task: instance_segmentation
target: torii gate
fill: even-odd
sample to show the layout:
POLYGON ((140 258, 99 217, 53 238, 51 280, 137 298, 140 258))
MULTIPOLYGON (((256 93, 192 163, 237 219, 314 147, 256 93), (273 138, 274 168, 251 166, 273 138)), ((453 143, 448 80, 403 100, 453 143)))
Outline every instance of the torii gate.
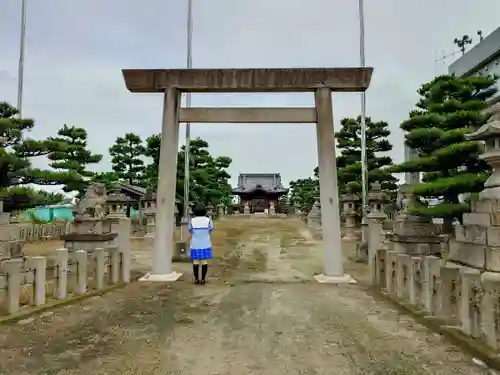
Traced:
POLYGON ((316 123, 319 173, 320 181, 320 201, 322 209, 322 225, 324 256, 324 274, 315 276, 318 282, 337 283, 354 282, 352 278, 344 273, 342 263, 341 236, 332 103, 332 91, 341 92, 364 92, 370 85, 373 68, 354 68, 303 68, 281 69, 126 69, 122 70, 128 90, 135 93, 162 93, 164 98, 161 147, 158 178, 156 224, 151 271, 140 280, 147 281, 175 281, 182 275, 172 270, 174 212, 179 129, 179 122, 202 123, 316 123), (315 106, 311 108, 180 108, 180 97, 182 92, 314 92, 315 106))

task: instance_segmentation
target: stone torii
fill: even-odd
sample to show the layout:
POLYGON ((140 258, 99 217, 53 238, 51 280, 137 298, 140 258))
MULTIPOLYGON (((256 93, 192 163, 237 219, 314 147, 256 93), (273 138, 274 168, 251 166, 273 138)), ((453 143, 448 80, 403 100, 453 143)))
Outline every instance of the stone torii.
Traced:
POLYGON ((370 85, 373 68, 354 68, 302 68, 280 69, 123 69, 123 74, 127 89, 135 93, 162 93, 164 98, 161 147, 158 178, 156 228, 154 242, 151 272, 143 277, 144 281, 175 281, 182 275, 172 270, 174 204, 175 200, 175 182, 180 122, 202 123, 316 123, 320 185, 320 201, 322 209, 322 225, 324 256, 324 265, 323 274, 315 276, 318 282, 340 283, 353 282, 352 278, 343 272, 336 159, 335 157, 332 100, 332 91, 341 92, 364 92, 370 85), (315 106, 308 108, 180 108, 180 97, 182 92, 313 92, 315 97, 315 106))

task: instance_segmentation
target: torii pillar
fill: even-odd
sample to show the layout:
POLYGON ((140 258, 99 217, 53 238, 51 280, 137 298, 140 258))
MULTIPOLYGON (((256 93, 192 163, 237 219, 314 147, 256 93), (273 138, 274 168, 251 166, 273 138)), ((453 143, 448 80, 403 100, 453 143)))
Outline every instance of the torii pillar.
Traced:
POLYGON ((317 282, 338 284, 355 281, 349 276, 344 274, 342 263, 342 256, 337 173, 332 105, 332 91, 347 92, 363 92, 368 88, 374 68, 296 68, 292 69, 123 69, 126 87, 132 92, 143 93, 163 93, 164 99, 161 148, 158 178, 156 223, 151 272, 141 279, 145 281, 175 281, 182 275, 172 270, 173 234, 177 157, 180 122, 201 123, 316 123, 320 180, 320 199, 322 210, 322 225, 324 256, 323 274, 315 276, 317 282), (312 108, 180 108, 180 96, 183 92, 314 92, 316 105, 312 108))

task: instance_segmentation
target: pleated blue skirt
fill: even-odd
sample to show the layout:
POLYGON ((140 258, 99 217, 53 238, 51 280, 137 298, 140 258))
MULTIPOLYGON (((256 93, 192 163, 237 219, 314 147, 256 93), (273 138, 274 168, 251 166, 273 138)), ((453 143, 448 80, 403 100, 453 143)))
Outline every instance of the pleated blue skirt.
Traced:
POLYGON ((198 249, 192 249, 191 247, 190 252, 190 256, 191 260, 203 260, 212 259, 212 248, 198 249))

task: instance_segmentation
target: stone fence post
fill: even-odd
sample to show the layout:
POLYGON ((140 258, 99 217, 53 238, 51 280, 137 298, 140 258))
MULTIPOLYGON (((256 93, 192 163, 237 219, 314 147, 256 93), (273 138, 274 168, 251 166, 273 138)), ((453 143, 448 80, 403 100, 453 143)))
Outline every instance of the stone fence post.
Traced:
POLYGON ((37 306, 43 305, 45 302, 45 298, 46 290, 45 286, 46 278, 46 257, 38 256, 36 257, 30 257, 27 261, 28 269, 34 273, 33 284, 33 291, 30 297, 30 304, 37 306))
POLYGON ((102 248, 97 248, 93 250, 93 255, 95 263, 95 285, 97 290, 99 290, 103 289, 104 285, 105 263, 106 254, 106 250, 102 248))
POLYGON ((377 281, 377 270, 374 268, 379 266, 376 263, 376 258, 377 252, 381 245, 381 239, 382 225, 380 221, 373 219, 367 219, 368 223, 369 233, 368 238, 368 262, 370 273, 370 281, 372 285, 375 285, 377 281))
POLYGON ((87 251, 83 250, 77 250, 72 254, 76 262, 76 281, 75 290, 74 290, 76 294, 82 294, 86 293, 87 289, 87 251))
POLYGON ((54 297, 57 299, 63 299, 67 298, 67 286, 68 264, 68 249, 64 248, 56 249, 56 257, 55 255, 56 263, 56 269, 57 281, 56 288, 54 292, 54 297))
POLYGON ((122 281, 126 283, 130 282, 131 260, 131 240, 130 236, 131 222, 130 218, 119 218, 118 235, 116 239, 116 243, 119 251, 121 260, 120 277, 122 281))
POLYGON ((3 266, 5 274, 6 284, 6 294, 3 301, 3 311, 8 314, 13 314, 19 311, 20 303, 21 277, 21 272, 23 264, 23 259, 12 259, 5 262, 3 266))
POLYGON ((121 255, 117 246, 110 246, 112 247, 108 247, 110 275, 110 280, 111 284, 116 284, 119 282, 120 278, 120 259, 121 255))

